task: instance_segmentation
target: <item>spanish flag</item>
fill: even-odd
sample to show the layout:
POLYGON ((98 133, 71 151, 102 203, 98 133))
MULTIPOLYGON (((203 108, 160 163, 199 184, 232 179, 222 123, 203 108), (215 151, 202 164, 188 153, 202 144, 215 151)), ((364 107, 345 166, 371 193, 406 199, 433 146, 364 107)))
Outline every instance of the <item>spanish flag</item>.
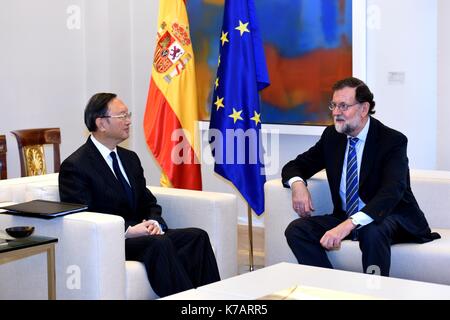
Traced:
POLYGON ((147 144, 162 168, 161 186, 198 190, 202 190, 201 173, 199 155, 196 145, 196 129, 198 117, 196 82, 194 57, 190 35, 188 19, 184 0, 161 0, 160 4, 158 22, 157 42, 154 57, 144 120, 144 127, 147 144))

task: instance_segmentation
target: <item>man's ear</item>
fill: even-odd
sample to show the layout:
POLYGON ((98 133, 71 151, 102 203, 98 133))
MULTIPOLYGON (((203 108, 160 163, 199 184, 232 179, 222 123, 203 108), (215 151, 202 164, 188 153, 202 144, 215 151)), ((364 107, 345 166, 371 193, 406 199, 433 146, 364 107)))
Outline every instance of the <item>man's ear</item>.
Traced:
POLYGON ((368 115, 370 107, 370 106, 369 102, 364 102, 363 105, 363 110, 362 108, 363 114, 364 117, 368 115))
POLYGON ((102 132, 104 132, 106 130, 104 126, 104 122, 102 118, 96 118, 95 122, 96 124, 97 129, 102 132))

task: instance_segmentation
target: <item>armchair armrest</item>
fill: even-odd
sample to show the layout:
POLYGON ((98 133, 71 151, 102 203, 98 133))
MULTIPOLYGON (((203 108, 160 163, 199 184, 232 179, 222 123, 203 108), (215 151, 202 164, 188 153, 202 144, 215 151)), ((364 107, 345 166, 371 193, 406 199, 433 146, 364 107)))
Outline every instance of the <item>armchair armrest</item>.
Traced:
MULTIPOLYGON (((299 217, 292 207, 292 193, 290 189, 284 188, 280 179, 276 179, 265 182, 265 205, 266 209, 265 214, 265 259, 266 267, 284 261, 297 263, 297 261, 287 243, 284 233, 287 227, 291 222, 299 217)), ((331 214, 333 210, 333 206, 325 172, 321 171, 308 180, 308 189, 310 192, 315 210, 313 215, 318 215, 331 214)))
MULTIPOLYGON (((81 212, 49 220, 0 214, 0 228, 21 225, 35 225, 35 234, 59 238, 56 247, 56 299, 125 299, 125 276, 124 229, 124 220, 118 216, 89 212, 81 212)), ((45 268, 46 256, 41 254, 25 259, 0 265, 0 282, 2 286, 0 293, 0 298, 11 299, 47 299, 47 284, 45 268)))

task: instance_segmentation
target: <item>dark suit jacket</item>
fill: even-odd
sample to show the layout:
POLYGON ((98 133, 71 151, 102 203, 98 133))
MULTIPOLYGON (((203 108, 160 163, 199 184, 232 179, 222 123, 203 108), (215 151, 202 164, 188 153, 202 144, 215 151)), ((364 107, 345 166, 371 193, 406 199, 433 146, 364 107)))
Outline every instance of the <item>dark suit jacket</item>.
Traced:
MULTIPOLYGON (((361 211, 368 215, 378 223, 388 216, 394 214, 402 227, 411 234, 416 237, 418 242, 427 242, 440 236, 430 233, 430 228, 411 190, 407 153, 407 139, 403 134, 384 125, 372 117, 363 153, 360 171, 359 184, 359 196, 366 205, 361 211)), ((282 171, 282 179, 285 187, 289 187, 288 180, 293 177, 298 176, 305 181, 321 170, 325 168, 334 206, 333 214, 343 219, 347 216, 343 210, 339 190, 347 141, 347 136, 336 131, 334 125, 326 128, 319 141, 310 149, 285 165, 282 171)))
POLYGON ((161 216, 161 209, 152 193, 147 189, 142 167, 139 159, 136 153, 117 146, 117 151, 132 188, 134 199, 134 206, 130 205, 122 186, 89 137, 87 142, 61 163, 59 178, 59 189, 61 201, 87 204, 90 211, 119 215, 125 219, 125 228, 140 223, 144 219, 152 219, 159 222, 163 230, 167 228, 165 222, 161 216))

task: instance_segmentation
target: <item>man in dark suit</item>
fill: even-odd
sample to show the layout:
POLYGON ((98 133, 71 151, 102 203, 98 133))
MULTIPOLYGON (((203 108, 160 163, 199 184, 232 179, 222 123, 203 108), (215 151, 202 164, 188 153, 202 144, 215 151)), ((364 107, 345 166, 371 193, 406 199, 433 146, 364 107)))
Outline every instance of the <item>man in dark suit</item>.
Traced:
POLYGON ((162 210, 153 194, 147 189, 142 167, 137 154, 117 145, 128 138, 131 121, 127 106, 112 93, 98 93, 91 98, 85 109, 85 123, 91 134, 86 143, 77 150, 62 163, 59 175, 59 188, 61 201, 87 204, 90 211, 119 215, 125 219, 125 251, 127 260, 136 260, 144 263, 149 281, 155 293, 162 297, 220 280, 217 264, 211 246, 208 235, 205 231, 196 228, 176 229, 169 229, 162 217, 162 210))
POLYGON ((384 125, 373 117, 375 104, 372 93, 364 82, 355 78, 347 78, 336 83, 333 87, 333 97, 329 107, 332 112, 334 126, 327 127, 318 142, 310 149, 285 165, 282 171, 283 186, 292 188, 292 206, 300 217, 292 222, 285 231, 287 241, 299 263, 314 266, 333 268, 326 254, 326 250, 338 250, 343 239, 358 240, 362 255, 363 271, 379 270, 381 275, 388 276, 390 268, 391 244, 401 242, 413 242, 424 243, 440 237, 437 233, 431 233, 427 222, 411 190, 407 154, 407 139, 403 134, 384 125), (307 185, 307 180, 322 169, 326 170, 334 208, 333 214, 321 216, 312 216, 313 204, 307 185))

